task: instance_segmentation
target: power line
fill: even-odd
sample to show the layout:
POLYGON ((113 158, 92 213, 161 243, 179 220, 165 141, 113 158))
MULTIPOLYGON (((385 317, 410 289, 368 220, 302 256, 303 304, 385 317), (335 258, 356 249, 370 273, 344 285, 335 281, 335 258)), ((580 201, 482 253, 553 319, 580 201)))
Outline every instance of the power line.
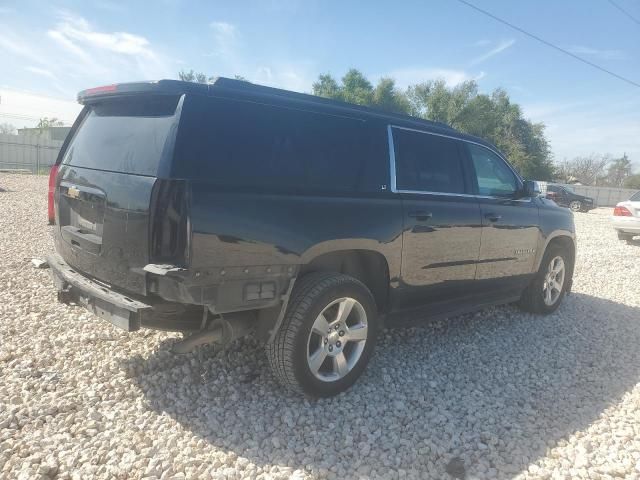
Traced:
POLYGON ((636 18, 623 8, 612 0, 607 0, 608 2, 619 10, 633 21, 639 25, 640 25, 640 20, 636 18))
MULTIPOLYGON (((35 117, 23 114, 16 114, 12 113, 0 112, 0 117, 12 118, 20 120, 35 121, 39 121, 39 120, 44 117, 35 117)), ((66 124, 69 124, 74 123, 66 119, 63 119, 57 118, 62 121, 66 124)))
POLYGON ((575 59, 614 77, 636 87, 640 87, 640 83, 634 81, 613 72, 590 61, 541 38, 536 35, 526 31, 525 30, 474 5, 465 0, 456 0, 459 2, 505 25, 538 41, 575 59))

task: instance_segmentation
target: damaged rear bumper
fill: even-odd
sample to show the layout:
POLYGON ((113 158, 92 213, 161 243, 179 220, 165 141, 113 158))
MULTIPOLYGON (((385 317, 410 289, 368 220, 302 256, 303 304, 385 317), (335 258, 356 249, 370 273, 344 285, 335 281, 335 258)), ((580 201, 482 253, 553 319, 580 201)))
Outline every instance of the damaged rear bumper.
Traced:
POLYGON ((114 290, 110 286, 92 279, 79 272, 71 266, 58 254, 51 254, 47 259, 55 286, 58 292, 58 300, 63 303, 72 303, 82 306, 94 314, 118 327, 128 331, 136 331, 142 327, 170 331, 196 331, 200 329, 202 316, 202 306, 188 305, 172 302, 168 302, 158 298, 131 296, 114 290))
POLYGON ((130 331, 138 330, 141 326, 143 316, 152 310, 153 306, 114 291, 108 287, 89 278, 76 271, 64 261, 60 255, 53 254, 47 257, 54 283, 58 292, 58 300, 63 303, 74 303, 83 306, 97 316, 106 320, 118 327, 130 331))

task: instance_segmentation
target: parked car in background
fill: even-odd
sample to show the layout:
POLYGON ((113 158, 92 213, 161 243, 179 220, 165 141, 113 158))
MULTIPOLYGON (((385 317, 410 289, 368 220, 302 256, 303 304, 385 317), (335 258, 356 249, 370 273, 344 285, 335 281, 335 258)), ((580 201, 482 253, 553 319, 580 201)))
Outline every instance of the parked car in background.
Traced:
POLYGON ((60 301, 81 304, 97 315, 128 331, 145 327, 193 333, 174 347, 181 354, 209 341, 222 345, 252 331, 264 344, 268 361, 279 382, 294 390, 315 396, 332 396, 351 386, 365 369, 382 325, 459 314, 491 305, 516 302, 525 310, 545 315, 555 310, 571 287, 575 253, 573 213, 538 195, 534 182, 524 181, 492 144, 439 123, 379 111, 327 99, 221 78, 209 85, 172 81, 112 85, 81 92, 79 99, 85 105, 51 173, 51 208, 56 252, 48 258, 60 301))
POLYGON ((569 208, 575 212, 586 212, 596 207, 593 198, 588 197, 576 194, 575 192, 571 191, 569 187, 561 185, 549 184, 547 187, 546 197, 555 201, 558 205, 569 208))
POLYGON ((616 230, 620 240, 631 241, 634 236, 640 235, 640 190, 630 197, 627 201, 619 202, 614 209, 613 214, 611 218, 613 226, 616 230))

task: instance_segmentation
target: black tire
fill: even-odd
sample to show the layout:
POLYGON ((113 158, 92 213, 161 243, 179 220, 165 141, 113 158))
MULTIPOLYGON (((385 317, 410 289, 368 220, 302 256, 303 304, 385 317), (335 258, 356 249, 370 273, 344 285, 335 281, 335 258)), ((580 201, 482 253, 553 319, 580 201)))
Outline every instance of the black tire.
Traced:
POLYGON ((313 272, 297 280, 294 288, 282 323, 273 341, 266 344, 266 352, 271 369, 279 382, 289 389, 315 397, 326 397, 333 396, 347 389, 354 384, 364 370, 374 349, 379 329, 379 324, 375 300, 367 287, 355 278, 342 274, 330 272, 313 272), (348 374, 334 381, 322 381, 312 372, 307 359, 309 354, 309 340, 314 322, 328 305, 344 297, 355 299, 364 309, 368 326, 364 348, 348 374))
POLYGON ((569 202, 569 208, 574 212, 582 212, 584 211, 584 207, 581 201, 577 200, 576 200, 569 202))
POLYGON ((538 271, 532 281, 523 293, 517 305, 524 311, 540 314, 549 314, 556 310, 562 301, 572 280, 573 266, 571 257, 566 248, 556 244, 552 244, 547 247, 538 271), (565 272, 561 289, 557 298, 550 306, 545 302, 543 289, 550 262, 558 256, 561 257, 564 263, 565 272))

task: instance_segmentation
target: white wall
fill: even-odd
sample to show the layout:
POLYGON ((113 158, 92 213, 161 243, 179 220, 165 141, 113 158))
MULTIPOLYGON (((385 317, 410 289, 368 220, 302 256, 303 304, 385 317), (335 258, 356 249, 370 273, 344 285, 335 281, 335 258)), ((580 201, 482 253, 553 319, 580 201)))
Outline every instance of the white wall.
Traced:
POLYGON ((32 173, 44 173, 54 164, 63 142, 59 141, 50 140, 37 136, 29 136, 0 134, 0 170, 26 170, 32 173))

